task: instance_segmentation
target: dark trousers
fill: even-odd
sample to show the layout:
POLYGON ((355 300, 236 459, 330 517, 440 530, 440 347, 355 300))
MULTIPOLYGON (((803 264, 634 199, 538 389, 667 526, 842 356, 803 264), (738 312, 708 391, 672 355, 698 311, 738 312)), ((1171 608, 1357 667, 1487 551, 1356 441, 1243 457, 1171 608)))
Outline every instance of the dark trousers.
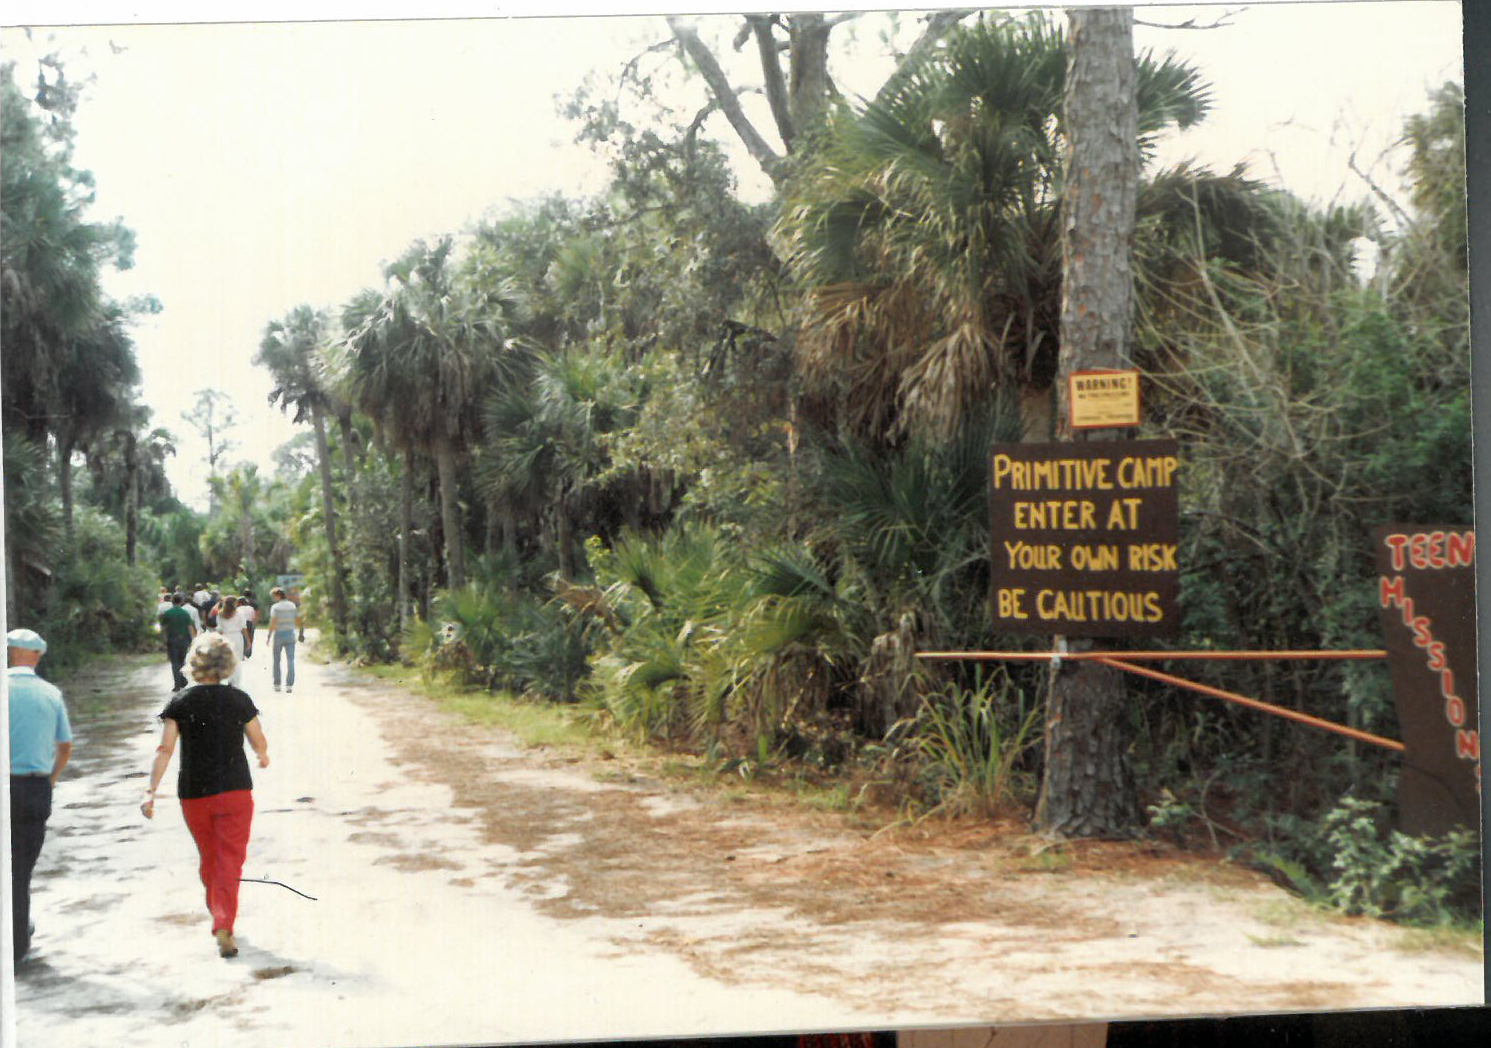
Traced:
POLYGON ((43 845, 46 822, 51 812, 52 786, 47 776, 10 776, 10 809, 13 939, 14 958, 18 963, 28 951, 30 940, 29 894, 31 877, 43 845))
POLYGON ((173 689, 178 691, 186 687, 188 682, 182 670, 188 649, 190 645, 190 638, 168 638, 167 643, 167 652, 171 667, 173 682, 173 689))

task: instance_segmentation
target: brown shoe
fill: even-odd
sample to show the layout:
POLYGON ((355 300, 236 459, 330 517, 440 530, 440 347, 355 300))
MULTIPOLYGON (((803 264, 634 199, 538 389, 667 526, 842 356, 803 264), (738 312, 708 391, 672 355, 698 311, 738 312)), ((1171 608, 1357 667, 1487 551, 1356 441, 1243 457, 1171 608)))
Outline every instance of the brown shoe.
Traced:
POLYGON ((226 958, 234 957, 239 953, 231 932, 224 929, 219 929, 213 933, 217 941, 220 956, 226 958))

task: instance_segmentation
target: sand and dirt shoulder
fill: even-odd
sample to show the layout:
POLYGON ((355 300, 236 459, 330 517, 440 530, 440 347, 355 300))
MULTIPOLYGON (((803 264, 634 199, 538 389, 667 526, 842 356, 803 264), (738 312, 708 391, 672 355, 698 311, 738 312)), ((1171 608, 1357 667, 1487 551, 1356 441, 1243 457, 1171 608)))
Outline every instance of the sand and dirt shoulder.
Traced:
POLYGON ((576 1039, 1480 1003, 1483 971, 1478 953, 1411 946, 1403 930, 1380 922, 1324 917, 1252 873, 1135 844, 1090 844, 1047 853, 1017 826, 952 824, 874 835, 842 817, 756 797, 689 788, 622 759, 518 745, 511 736, 443 712, 402 686, 303 658, 294 696, 271 691, 265 664, 255 658, 246 679, 271 742, 272 767, 255 775, 256 822, 244 875, 293 886, 244 884, 236 961, 216 959, 202 909, 194 849, 169 796, 148 825, 136 810, 164 702, 165 659, 97 666, 70 685, 78 749, 58 795, 34 890, 37 954, 17 975, 19 1041, 63 1046, 114 1043, 373 1045, 576 1039))
POLYGON ((1085 842, 1053 848, 1015 823, 932 823, 880 833, 855 828, 840 814, 814 812, 770 797, 699 789, 648 773, 649 763, 516 746, 498 733, 408 705, 407 694, 348 674, 350 695, 375 713, 396 753, 417 776, 450 787, 457 805, 477 813, 485 838, 526 856, 505 875, 548 917, 616 922, 622 941, 665 947, 713 979, 736 984, 789 985, 877 1013, 968 1021, 1035 1020, 1478 1003, 1483 989, 1480 951, 1463 943, 1427 949, 1396 925, 1322 914, 1252 871, 1150 842, 1085 842))

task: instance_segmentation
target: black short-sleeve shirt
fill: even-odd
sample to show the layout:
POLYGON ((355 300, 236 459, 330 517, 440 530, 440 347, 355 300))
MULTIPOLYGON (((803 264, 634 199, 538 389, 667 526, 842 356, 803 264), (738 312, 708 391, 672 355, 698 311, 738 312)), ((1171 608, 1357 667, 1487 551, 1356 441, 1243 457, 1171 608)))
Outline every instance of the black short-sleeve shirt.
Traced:
POLYGON ((247 790, 253 788, 245 751, 244 726, 259 714, 246 692, 226 684, 196 684, 176 694, 158 716, 176 721, 181 737, 181 759, 178 778, 178 798, 193 799, 235 790, 247 790))

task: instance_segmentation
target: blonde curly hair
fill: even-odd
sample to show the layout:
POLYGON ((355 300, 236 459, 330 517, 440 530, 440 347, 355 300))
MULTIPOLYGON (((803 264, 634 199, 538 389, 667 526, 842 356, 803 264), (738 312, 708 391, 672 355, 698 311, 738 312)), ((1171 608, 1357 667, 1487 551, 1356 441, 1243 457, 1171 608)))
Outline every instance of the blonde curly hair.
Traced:
POLYGON ((187 660, 193 679, 199 683, 211 683, 225 680, 233 673, 237 660, 231 645, 221 634, 214 632, 205 632, 197 635, 188 649, 187 660))

